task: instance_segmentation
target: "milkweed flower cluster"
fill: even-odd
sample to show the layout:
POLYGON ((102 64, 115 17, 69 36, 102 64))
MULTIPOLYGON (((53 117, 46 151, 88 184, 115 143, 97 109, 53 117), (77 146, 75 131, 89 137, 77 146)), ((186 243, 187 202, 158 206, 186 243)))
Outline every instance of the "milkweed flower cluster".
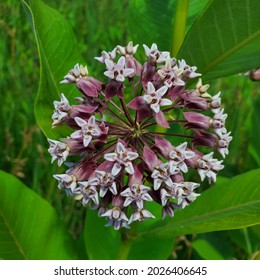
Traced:
POLYGON ((81 94, 76 100, 79 105, 71 105, 62 92, 60 101, 54 101, 53 127, 64 125, 69 126, 73 131, 67 138, 57 141, 48 138, 53 163, 56 159, 59 166, 64 163, 68 168, 64 174, 57 174, 53 177, 58 180, 58 187, 83 204, 97 210, 99 216, 105 217, 114 228, 127 227, 134 222, 154 218, 153 213, 147 210, 147 203, 157 203, 161 205, 163 218, 167 215, 174 216, 174 210, 186 207, 200 195, 195 191, 201 184, 185 180, 189 170, 194 169, 201 181, 207 179, 209 183, 215 182, 217 174, 223 168, 222 161, 214 157, 217 152, 224 158, 228 153, 228 147, 232 138, 225 128, 226 115, 221 107, 220 92, 213 96, 208 93, 209 85, 203 85, 200 77, 194 89, 186 89, 187 81, 201 76, 196 70, 196 66, 189 66, 185 61, 172 58, 168 52, 159 51, 155 43, 150 47, 143 45, 146 59, 143 64, 134 57, 138 47, 129 42, 127 46, 118 46, 110 52, 103 51, 100 57, 95 59, 104 65, 105 83, 89 75, 87 67, 77 64, 70 70, 61 83, 75 85, 81 94), (69 156, 73 156, 73 163, 67 161, 69 156))

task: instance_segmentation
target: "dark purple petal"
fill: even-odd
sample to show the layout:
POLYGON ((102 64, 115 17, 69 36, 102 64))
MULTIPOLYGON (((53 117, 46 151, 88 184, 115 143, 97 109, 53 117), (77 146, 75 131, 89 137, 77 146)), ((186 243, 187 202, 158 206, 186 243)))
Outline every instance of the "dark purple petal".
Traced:
POLYGON ((142 68, 142 66, 134 57, 130 56, 128 57, 126 57, 126 68, 130 68, 134 69, 134 73, 128 76, 131 78, 135 75, 140 76, 141 76, 142 68))
POLYGON ((174 148, 171 144, 170 142, 163 138, 158 136, 155 136, 155 146, 161 151, 162 155, 166 158, 169 156, 170 150, 171 152, 174 148))
POLYGON ((155 167, 159 165, 160 163, 161 165, 161 161, 152 150, 145 146, 143 150, 143 157, 144 161, 147 165, 150 170, 153 171, 155 167))
POLYGON ((179 97, 180 97, 181 94, 184 88, 185 87, 179 86, 174 86, 176 87, 171 87, 173 88, 169 89, 168 94, 171 98, 171 99, 173 102, 179 97))
POLYGON ((134 168, 134 172, 131 176, 130 174, 129 182, 129 186, 132 186, 134 184, 143 184, 142 180, 143 178, 143 171, 140 166, 135 166, 134 168))
POLYGON ((195 130, 195 137, 192 141, 195 145, 199 145, 203 146, 214 147, 216 144, 218 140, 218 137, 214 134, 208 133, 201 131, 195 130))
POLYGON ((101 88, 101 84, 100 87, 96 87, 96 85, 91 82, 90 78, 81 78, 76 84, 77 88, 87 97, 96 97, 98 96, 98 92, 101 88))
POLYGON ((209 129, 210 125, 210 122, 211 118, 202 114, 193 112, 184 112, 183 114, 185 118, 188 122, 188 123, 184 125, 190 128, 194 128, 209 129))
POLYGON ((127 104, 128 107, 132 109, 137 110, 141 109, 142 107, 146 105, 146 103, 143 98, 144 97, 139 96, 139 97, 134 98, 132 101, 127 104))
POLYGON ((155 119, 158 125, 162 126, 163 127, 168 128, 170 127, 162 111, 160 111, 156 114, 155 115, 155 119))
POLYGON ((124 85, 120 82, 114 80, 110 80, 110 82, 106 87, 105 92, 105 96, 106 100, 108 100, 112 98, 116 95, 118 95, 121 99, 123 96, 123 91, 122 93, 123 86, 124 85))

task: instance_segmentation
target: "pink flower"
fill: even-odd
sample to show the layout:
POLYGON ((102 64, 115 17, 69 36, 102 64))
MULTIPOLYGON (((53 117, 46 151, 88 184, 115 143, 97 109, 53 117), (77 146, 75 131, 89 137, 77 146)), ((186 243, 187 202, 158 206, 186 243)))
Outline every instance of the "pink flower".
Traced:
POLYGON ((76 131, 71 134, 71 138, 75 139, 82 138, 84 147, 87 147, 91 141, 93 137, 98 137, 101 135, 101 131, 99 127, 96 123, 96 120, 94 116, 91 116, 88 121, 86 121, 78 117, 75 118, 75 120, 78 125, 81 129, 76 131))
POLYGON ((170 53, 160 51, 155 43, 149 47, 143 44, 146 58, 143 63, 136 58, 138 47, 131 41, 125 46, 117 46, 110 52, 102 51, 101 56, 94 58, 106 66, 103 79, 110 81, 104 82, 89 76, 87 67, 77 64, 71 69, 62 82, 66 84, 75 83, 81 95, 75 99, 79 105, 70 105, 65 95, 61 93, 61 101, 54 101, 53 127, 67 125, 72 131, 69 137, 58 140, 48 139, 50 146, 48 150, 52 158, 51 163, 57 161, 59 166, 64 165, 68 168, 64 174, 57 174, 53 177, 58 180, 58 187, 83 205, 97 210, 97 215, 107 220, 107 226, 113 226, 116 231, 122 227, 129 228, 133 222, 142 222, 155 216, 147 209, 146 205, 160 204, 163 218, 167 215, 174 218, 174 213, 189 205, 200 195, 197 191, 201 181, 216 182, 218 173, 225 167, 216 155, 226 156, 232 137, 226 128, 227 115, 221 105, 221 94, 209 95, 209 84, 203 85, 200 78, 193 89, 191 82, 187 88, 188 80, 199 76, 196 66, 189 66, 185 61, 170 57, 170 53), (195 182, 186 181, 191 171, 195 182), (73 163, 68 161, 73 154, 73 163), (205 153, 205 146, 209 151, 205 153))

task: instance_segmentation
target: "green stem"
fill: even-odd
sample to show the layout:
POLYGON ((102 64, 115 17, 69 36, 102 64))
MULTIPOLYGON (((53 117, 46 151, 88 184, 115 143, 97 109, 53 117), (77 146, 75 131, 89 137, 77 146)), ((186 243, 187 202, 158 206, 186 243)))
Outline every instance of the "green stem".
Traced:
POLYGON ((189 0, 177 0, 176 3, 176 8, 174 24, 173 32, 172 49, 171 54, 174 58, 176 56, 183 42, 185 36, 186 22, 188 12, 189 0))
POLYGON ((119 260, 127 260, 132 244, 133 241, 123 234, 122 235, 122 241, 117 258, 119 260))
POLYGON ((248 229, 247 228, 243 228, 242 231, 244 235, 246 243, 247 249, 249 256, 253 255, 252 254, 252 248, 250 240, 248 233, 248 229))

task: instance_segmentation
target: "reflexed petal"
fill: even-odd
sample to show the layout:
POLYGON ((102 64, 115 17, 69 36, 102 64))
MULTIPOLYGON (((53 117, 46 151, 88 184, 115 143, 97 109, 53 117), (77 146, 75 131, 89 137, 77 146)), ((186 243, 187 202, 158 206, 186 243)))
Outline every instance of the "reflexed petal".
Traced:
POLYGON ((111 173, 114 177, 115 176, 121 171, 122 167, 120 164, 116 163, 115 163, 112 169, 111 173))
POLYGON ((206 176, 206 172, 202 169, 198 169, 198 172, 200 176, 202 182, 203 180, 204 182, 204 180, 206 176))
POLYGON ((134 73, 135 70, 131 68, 125 68, 127 69, 123 69, 123 75, 126 77, 134 73))
POLYGON ((76 117, 74 118, 75 122, 79 125, 78 126, 82 127, 88 125, 88 123, 84 120, 78 117, 76 117))
POLYGON ((155 88, 153 84, 151 83, 153 82, 148 82, 147 87, 147 92, 148 94, 155 93, 155 88))
POLYGON ((105 70, 104 75, 111 79, 114 79, 114 72, 112 71, 106 71, 105 70))
POLYGON ((163 182, 168 186, 166 187, 173 188, 174 186, 174 185, 171 179, 172 178, 168 178, 163 182))
POLYGON ((125 80, 125 76, 123 74, 119 74, 116 76, 116 80, 119 82, 123 82, 125 80))
POLYGON ((136 157, 137 159, 139 155, 137 154, 139 153, 133 152, 128 152, 127 155, 127 159, 131 160, 131 161, 136 159, 136 157))
POLYGON ((125 170, 130 174, 134 174, 134 168, 131 162, 127 162, 126 164, 125 162, 125 170))
POLYGON ((157 104, 154 104, 150 105, 151 109, 156 113, 159 113, 160 109, 160 106, 157 104))
POLYGON ((101 198, 105 196, 108 190, 106 187, 102 187, 101 189, 100 187, 100 196, 101 198))
POLYGON ((160 101, 159 105, 160 103, 160 106, 167 106, 172 105, 172 101, 168 99, 164 98, 160 101))
POLYGON ((110 59, 105 59, 105 63, 108 70, 112 70, 113 69, 115 64, 114 65, 114 61, 113 63, 110 59))
POLYGON ((105 154, 104 157, 104 159, 108 160, 106 161, 111 161, 112 162, 116 160, 117 156, 117 154, 115 153, 108 153, 110 154, 105 154))
POLYGON ((179 164, 178 165, 179 168, 182 172, 187 173, 188 172, 188 168, 186 164, 183 162, 179 164))
POLYGON ((116 148, 116 152, 119 154, 124 153, 126 151, 124 145, 120 142, 118 142, 116 148))
POLYGON ((122 68, 124 68, 125 64, 125 57, 123 56, 121 56, 118 61, 117 64, 119 66, 122 68))
POLYGON ((91 141, 92 140, 92 136, 88 135, 84 135, 83 139, 83 143, 84 147, 87 147, 91 141))
POLYGON ((123 205, 125 207, 126 207, 132 203, 133 202, 133 198, 131 197, 126 197, 125 201, 123 205))
POLYGON ((95 116, 91 116, 88 121, 88 125, 91 126, 95 126, 95 116))
POLYGON ((81 138, 83 135, 81 130, 78 130, 74 132, 69 136, 73 139, 81 138))
POLYGON ((165 95, 166 91, 167 93, 168 87, 167 86, 163 86, 157 90, 156 93, 157 94, 161 97, 164 95, 165 95))
POLYGON ((156 178, 154 178, 154 190, 158 190, 160 187, 163 181, 163 180, 156 178))
POLYGON ((142 209, 142 213, 145 218, 155 218, 148 210, 144 209, 142 209))
POLYGON ((110 190, 112 194, 116 195, 117 193, 116 183, 114 181, 110 187, 109 186, 109 190, 110 190))
POLYGON ((147 94, 142 97, 142 98, 146 103, 150 104, 152 101, 152 97, 149 95, 147 94))
POLYGON ((137 200, 136 203, 137 207, 141 209, 142 209, 144 205, 143 200, 137 200))

